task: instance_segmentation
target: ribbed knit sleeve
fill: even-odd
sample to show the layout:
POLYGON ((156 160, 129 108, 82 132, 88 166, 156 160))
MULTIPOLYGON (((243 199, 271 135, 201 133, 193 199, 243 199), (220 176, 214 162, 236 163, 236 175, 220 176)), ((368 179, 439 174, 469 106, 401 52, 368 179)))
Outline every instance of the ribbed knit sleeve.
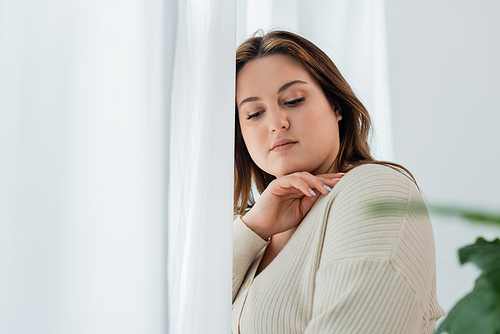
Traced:
POLYGON ((236 295, 242 283, 246 273, 249 267, 254 260, 259 251, 261 251, 268 243, 244 224, 244 223, 239 216, 233 223, 233 267, 232 290, 232 300, 234 301, 236 295))
POLYGON ((361 259, 340 261, 322 269, 318 274, 315 298, 313 306, 313 316, 307 327, 305 333, 385 333, 404 334, 422 333, 419 327, 423 315, 419 311, 417 296, 401 275, 393 270, 389 261, 374 259, 361 259), (331 286, 335 281, 339 283, 334 290, 331 286))
POLYGON ((432 332, 436 320, 444 313, 439 306, 433 308, 431 304, 439 305, 431 293, 435 275, 434 244, 429 218, 422 199, 413 182, 400 173, 383 166, 371 167, 367 173, 362 166, 347 174, 337 197, 330 202, 326 212, 327 220, 325 235, 319 268, 317 272, 311 319, 304 333, 399 333, 412 334, 432 332))

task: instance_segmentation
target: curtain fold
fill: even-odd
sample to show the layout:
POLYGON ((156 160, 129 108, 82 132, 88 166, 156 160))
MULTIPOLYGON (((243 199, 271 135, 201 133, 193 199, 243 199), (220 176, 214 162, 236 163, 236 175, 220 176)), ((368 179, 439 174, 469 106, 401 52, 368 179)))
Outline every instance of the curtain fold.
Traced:
POLYGON ((235 1, 221 0, 206 1, 178 1, 178 8, 170 123, 171 129, 170 142, 169 201, 169 258, 169 333, 230 333, 232 242, 233 143, 234 130, 235 6, 235 1))

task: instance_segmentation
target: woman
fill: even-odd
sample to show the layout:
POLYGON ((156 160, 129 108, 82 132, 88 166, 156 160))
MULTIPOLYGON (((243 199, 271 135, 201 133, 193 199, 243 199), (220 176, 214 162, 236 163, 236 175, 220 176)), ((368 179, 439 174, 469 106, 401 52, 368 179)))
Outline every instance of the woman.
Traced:
POLYGON ((434 242, 429 218, 412 174, 399 164, 376 161, 371 157, 367 139, 370 127, 369 115, 331 60, 318 48, 306 39, 288 32, 274 31, 263 36, 248 39, 237 50, 236 70, 235 205, 234 239, 232 332, 244 334, 257 333, 433 333, 436 320, 444 314, 436 299, 434 242), (261 195, 255 202, 251 195, 252 179, 261 195), (374 210, 379 203, 390 203, 390 210, 374 210))

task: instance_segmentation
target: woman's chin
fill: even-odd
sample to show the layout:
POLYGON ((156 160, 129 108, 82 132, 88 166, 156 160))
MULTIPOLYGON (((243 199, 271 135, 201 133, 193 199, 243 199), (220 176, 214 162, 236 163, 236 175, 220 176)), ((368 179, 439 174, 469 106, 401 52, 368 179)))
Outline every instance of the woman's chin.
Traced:
POLYGON ((273 166, 276 167, 271 170, 266 172, 278 178, 284 176, 299 172, 307 172, 314 175, 325 174, 330 173, 334 173, 333 163, 329 164, 328 165, 324 164, 320 166, 313 166, 310 164, 299 163, 297 164, 287 163, 289 164, 285 164, 278 166, 273 166))
POLYGON ((270 173, 278 178, 284 176, 299 172, 311 172, 307 167, 303 166, 284 166, 284 167, 273 171, 273 173, 270 173))

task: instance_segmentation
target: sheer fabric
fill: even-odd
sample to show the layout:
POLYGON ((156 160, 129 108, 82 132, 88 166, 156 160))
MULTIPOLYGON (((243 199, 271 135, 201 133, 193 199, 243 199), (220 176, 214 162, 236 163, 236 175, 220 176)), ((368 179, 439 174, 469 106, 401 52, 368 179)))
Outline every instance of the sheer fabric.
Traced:
POLYGON ((231 293, 233 157, 235 66, 235 2, 226 0, 205 1, 179 1, 173 75, 171 112, 169 208, 169 305, 170 333, 230 333, 231 293))

